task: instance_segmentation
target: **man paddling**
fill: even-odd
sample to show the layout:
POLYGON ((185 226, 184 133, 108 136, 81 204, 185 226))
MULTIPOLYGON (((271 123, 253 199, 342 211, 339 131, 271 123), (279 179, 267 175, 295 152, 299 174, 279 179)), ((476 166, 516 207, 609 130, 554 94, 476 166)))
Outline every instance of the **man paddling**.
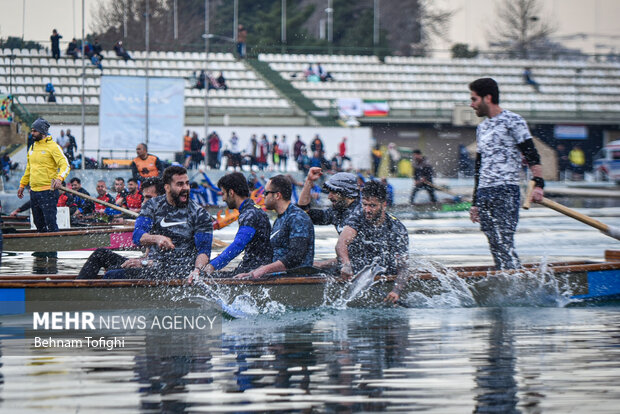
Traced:
POLYGON ((353 217, 347 220, 336 245, 336 252, 341 265, 341 275, 346 278, 358 273, 365 266, 374 261, 386 269, 386 274, 397 275, 397 280, 392 291, 386 298, 387 301, 396 302, 400 296, 400 291, 406 282, 409 276, 408 262, 409 258, 409 240, 406 228, 397 218, 386 212, 387 204, 387 191, 384 185, 376 181, 368 181, 362 190, 362 203, 363 215, 353 217))
MULTIPOLYGON (((334 174, 324 183, 323 188, 328 194, 328 198, 331 202, 332 206, 326 209, 310 208, 311 196, 311 192, 316 182, 322 175, 322 169, 318 167, 311 167, 308 173, 299 197, 298 206, 302 209, 307 212, 314 225, 334 225, 334 226, 339 235, 344 228, 344 224, 348 218, 354 215, 361 216, 362 214, 361 204, 359 198, 360 194, 356 176, 350 173, 342 172, 334 174)), ((329 267, 337 264, 337 259, 332 259, 313 263, 316 267, 329 267)))
POLYGON ((31 132, 34 142, 27 154, 27 164, 17 192, 18 198, 22 198, 26 186, 30 185, 30 193, 31 207, 34 224, 39 232, 53 232, 58 231, 57 220, 57 203, 59 195, 58 189, 70 171, 68 161, 61 149, 48 132, 50 125, 45 119, 39 118, 31 125, 31 132))
MULTIPOLYGON (((98 278, 99 269, 104 268, 108 270, 117 269, 128 269, 132 268, 136 269, 145 267, 153 263, 148 258, 148 253, 140 258, 133 258, 129 259, 106 248, 97 248, 91 255, 83 266, 78 275, 77 279, 93 279, 98 278)), ((151 177, 144 181, 142 186, 143 204, 153 198, 164 194, 165 192, 162 180, 158 177, 151 177)))
POLYGON ((277 175, 269 180, 265 187, 264 195, 265 207, 276 212, 278 216, 274 223, 271 231, 270 242, 273 249, 273 262, 259 267, 251 272, 238 275, 235 278, 259 278, 268 273, 278 272, 302 266, 312 266, 314 254, 314 228, 312 222, 307 214, 291 202, 292 185, 289 179, 283 175, 277 175))
POLYGON ((518 223, 520 202, 519 180, 523 154, 529 166, 536 186, 533 192, 533 201, 538 202, 542 200, 544 183, 540 158, 525 120, 519 115, 503 109, 499 105, 499 88, 495 80, 488 78, 481 78, 470 83, 471 106, 479 117, 487 117, 476 129, 477 151, 474 176, 475 180, 472 206, 470 212, 472 223, 480 222, 481 229, 487 237, 497 270, 519 268, 521 265, 514 246, 514 235, 518 223))
MULTIPOLYGON (((229 209, 237 209, 239 213, 238 223, 239 228, 232 243, 219 255, 204 267, 204 274, 209 275, 223 268, 242 252, 245 252, 242 261, 230 275, 247 272, 272 262, 273 250, 270 244, 271 225, 267 214, 251 199, 247 181, 242 173, 236 172, 223 176, 216 185, 222 190, 222 197, 229 209)), ((226 276, 222 272, 218 272, 219 277, 226 276)), ((189 277, 188 282, 192 282, 193 278, 189 277)))

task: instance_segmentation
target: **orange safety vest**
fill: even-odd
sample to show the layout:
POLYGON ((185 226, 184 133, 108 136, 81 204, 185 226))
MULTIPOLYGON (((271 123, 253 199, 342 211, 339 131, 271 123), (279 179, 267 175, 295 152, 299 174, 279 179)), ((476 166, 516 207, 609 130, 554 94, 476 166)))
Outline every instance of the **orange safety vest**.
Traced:
POLYGON ((139 175, 144 178, 153 177, 157 177, 159 174, 156 165, 157 157, 153 155, 149 154, 145 160, 144 160, 139 157, 134 158, 133 161, 135 163, 139 175), (146 173, 144 172, 145 168, 147 171, 146 173))
POLYGON ((186 152, 190 152, 191 150, 191 144, 192 138, 189 136, 184 136, 184 151, 186 152))

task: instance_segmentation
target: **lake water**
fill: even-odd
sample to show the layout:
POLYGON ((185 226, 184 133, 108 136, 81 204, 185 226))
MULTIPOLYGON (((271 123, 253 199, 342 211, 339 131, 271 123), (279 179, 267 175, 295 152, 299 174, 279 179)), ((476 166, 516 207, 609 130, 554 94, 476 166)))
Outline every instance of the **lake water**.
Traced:
MULTIPOLYGON (((591 306, 567 302, 560 292, 548 292, 542 299, 525 284, 522 291, 515 290, 515 298, 501 291, 489 307, 473 306, 458 289, 428 299, 408 298, 414 308, 345 309, 327 306, 301 312, 273 306, 247 319, 225 320, 218 336, 202 343, 189 332, 179 332, 176 337, 181 355, 169 356, 152 351, 152 343, 136 344, 131 352, 90 352, 78 355, 52 355, 31 350, 15 356, 7 352, 15 340, 10 334, 0 338, 0 412, 100 412, 107 409, 122 412, 347 412, 374 411, 457 413, 527 413, 558 412, 617 413, 620 393, 620 303, 612 302, 591 306)), ((604 249, 620 249, 618 242, 580 223, 538 207, 522 214, 516 245, 523 262, 585 259, 602 261, 604 249)), ((492 264, 485 238, 462 212, 404 221, 410 232, 413 268, 456 264, 492 264)), ((89 253, 58 253, 59 260, 34 258, 26 252, 3 258, 2 274, 53 271, 73 274, 89 253)), ((336 235, 332 228, 317 228, 317 257, 331 257, 336 235)), ((579 210, 611 225, 620 225, 620 207, 579 210)), ((216 233, 216 237, 229 241, 237 229, 233 226, 216 233)))

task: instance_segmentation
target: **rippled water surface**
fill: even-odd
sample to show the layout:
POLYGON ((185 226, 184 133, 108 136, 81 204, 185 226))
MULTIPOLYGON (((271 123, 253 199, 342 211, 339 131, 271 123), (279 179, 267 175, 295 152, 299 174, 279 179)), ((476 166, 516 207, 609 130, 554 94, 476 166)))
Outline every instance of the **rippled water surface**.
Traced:
MULTIPOLYGON (((297 312, 275 304, 246 319, 225 320, 219 336, 203 342, 189 331, 175 334, 181 355, 169 356, 153 352, 156 342, 145 340, 132 345, 131 352, 97 352, 68 356, 30 351, 15 356, 6 351, 17 340, 6 330, 0 340, 0 412, 98 412, 112 409, 121 412, 349 412, 374 411, 458 413, 469 412, 522 413, 617 413, 620 391, 620 303, 610 302, 591 306, 568 301, 561 291, 546 288, 541 296, 540 285, 522 280, 510 284, 514 289, 498 289, 484 306, 473 303, 459 286, 449 286, 441 296, 405 298, 413 308, 348 309, 328 305, 297 312)), ((522 215, 516 246, 524 261, 601 260, 604 249, 620 248, 618 242, 574 221, 539 208, 522 215)), ((491 263, 485 238, 462 213, 419 220, 405 220, 410 236, 413 258, 411 267, 491 263)), ((4 258, 3 274, 48 271, 74 274, 89 253, 59 253, 58 260, 35 258, 25 252, 4 258)), ((317 255, 324 258, 332 255, 336 236, 332 228, 317 228, 317 255)), ((620 208, 580 210, 610 224, 620 225, 620 208)), ((237 230, 233 227, 215 234, 228 241, 237 230)), ((7 326, 7 320, 0 318, 0 328, 7 326)))

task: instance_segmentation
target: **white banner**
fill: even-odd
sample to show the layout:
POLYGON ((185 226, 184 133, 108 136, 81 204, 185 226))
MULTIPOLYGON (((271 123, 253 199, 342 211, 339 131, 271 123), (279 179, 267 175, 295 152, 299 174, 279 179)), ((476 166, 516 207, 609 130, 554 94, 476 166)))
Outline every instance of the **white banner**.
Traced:
MULTIPOLYGON (((148 141, 145 136, 146 122, 146 107, 145 102, 146 78, 142 77, 116 76, 101 76, 100 110, 99 117, 100 128, 99 148, 120 150, 127 149, 134 150, 137 144, 148 141)), ((149 152, 162 151, 182 151, 182 141, 184 121, 184 80, 180 78, 149 78, 149 131, 148 144, 149 152)))
POLYGON ((363 115, 362 106, 362 100, 358 98, 340 98, 337 102, 340 117, 347 117, 351 116, 356 117, 360 117, 363 115))

